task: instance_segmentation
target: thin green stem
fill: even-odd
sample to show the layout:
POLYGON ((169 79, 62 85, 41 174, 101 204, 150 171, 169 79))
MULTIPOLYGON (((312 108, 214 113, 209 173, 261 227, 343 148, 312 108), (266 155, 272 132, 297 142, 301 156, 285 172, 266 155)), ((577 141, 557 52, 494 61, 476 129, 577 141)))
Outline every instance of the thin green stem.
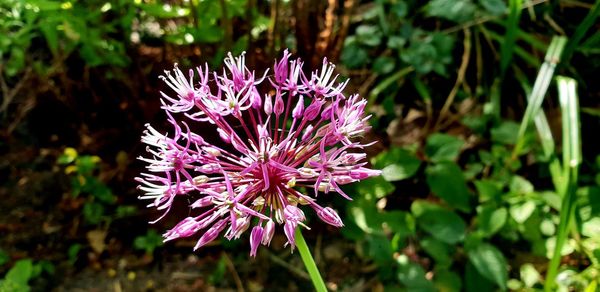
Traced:
POLYGON ((308 272, 310 277, 317 292, 326 292, 327 290, 324 282, 315 263, 313 258, 299 227, 298 227, 295 232, 296 245, 300 253, 300 255, 308 272))

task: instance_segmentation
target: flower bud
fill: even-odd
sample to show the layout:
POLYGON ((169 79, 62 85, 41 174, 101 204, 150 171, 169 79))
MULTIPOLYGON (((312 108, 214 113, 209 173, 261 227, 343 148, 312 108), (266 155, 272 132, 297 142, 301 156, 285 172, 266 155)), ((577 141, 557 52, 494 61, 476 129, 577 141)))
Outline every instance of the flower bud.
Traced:
POLYGON ((220 233, 224 228, 226 226, 227 220, 228 219, 222 219, 216 223, 210 228, 202 235, 193 249, 195 251, 199 248, 211 242, 215 239, 217 238, 220 233))
POLYGON ((273 220, 269 220, 266 224, 265 226, 263 235, 261 243, 264 245, 269 246, 274 234, 275 228, 275 224, 273 220))
POLYGON ((318 115, 320 111, 322 106, 322 102, 321 101, 317 99, 313 99, 313 101, 306 109, 304 117, 309 121, 311 121, 315 119, 318 115))
POLYGON ((250 246, 251 248, 250 252, 250 256, 255 257, 259 246, 263 237, 264 229, 260 226, 254 226, 251 232, 250 239, 250 246))
POLYGON ((278 116, 282 114, 284 110, 284 103, 280 92, 279 91, 276 95, 274 106, 274 108, 273 110, 276 116, 278 116))
POLYGON ((301 96, 300 94, 299 99, 294 109, 293 110, 292 115, 294 119, 300 119, 302 116, 304 108, 304 100, 302 94, 301 96))
POLYGON ((265 95, 264 104, 264 110, 267 115, 271 115, 273 107, 271 95, 267 94, 265 95))
POLYGON ((321 220, 333 226, 339 227, 343 227, 343 223, 336 211, 329 207, 326 207, 317 212, 317 214, 321 220))
POLYGON ((197 200, 192 204, 189 206, 192 208, 201 208, 206 207, 213 204, 213 199, 211 196, 207 196, 197 200))

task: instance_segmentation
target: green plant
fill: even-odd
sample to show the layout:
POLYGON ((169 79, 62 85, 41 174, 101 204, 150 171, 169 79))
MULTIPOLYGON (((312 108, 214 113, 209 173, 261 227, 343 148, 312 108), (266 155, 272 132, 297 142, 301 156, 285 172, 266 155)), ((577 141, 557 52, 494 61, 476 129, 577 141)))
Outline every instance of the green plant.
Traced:
POLYGON ((141 235, 136 237, 134 241, 133 245, 135 249, 145 251, 147 255, 152 255, 156 248, 163 246, 163 237, 157 233, 154 229, 149 229, 145 235, 141 235))
POLYGON ((83 217, 87 223, 94 225, 110 220, 107 214, 107 208, 115 205, 117 199, 108 186, 97 177, 97 173, 101 159, 97 156, 84 155, 80 156, 74 148, 65 148, 63 154, 58 158, 57 163, 65 166, 65 173, 70 177, 72 197, 85 196, 86 200, 82 210, 83 217))
POLYGON ((26 292, 32 290, 28 283, 33 279, 38 277, 43 273, 50 274, 54 274, 54 267, 49 261, 40 261, 35 263, 30 259, 21 259, 16 262, 6 274, 3 279, 0 279, 0 291, 26 292))

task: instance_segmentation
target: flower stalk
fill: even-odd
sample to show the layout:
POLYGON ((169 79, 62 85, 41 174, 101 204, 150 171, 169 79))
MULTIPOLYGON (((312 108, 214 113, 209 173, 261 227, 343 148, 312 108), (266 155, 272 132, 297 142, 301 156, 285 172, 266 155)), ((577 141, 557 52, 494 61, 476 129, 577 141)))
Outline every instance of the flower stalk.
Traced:
POLYGON ((326 292, 327 290, 324 282, 317 267, 315 262, 299 227, 295 232, 296 240, 296 244, 301 257, 315 288, 317 292, 326 292))

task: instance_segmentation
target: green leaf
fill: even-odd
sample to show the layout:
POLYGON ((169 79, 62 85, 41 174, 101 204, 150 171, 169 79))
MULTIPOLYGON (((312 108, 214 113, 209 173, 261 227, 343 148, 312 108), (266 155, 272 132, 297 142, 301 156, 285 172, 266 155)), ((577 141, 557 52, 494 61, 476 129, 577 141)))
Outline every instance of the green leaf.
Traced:
POLYGON ((600 217, 594 217, 587 221, 582 224, 582 229, 581 231, 582 235, 589 237, 598 237, 600 234, 600 217))
POLYGON ((433 193, 445 201, 451 206, 465 212, 469 212, 471 208, 469 202, 470 198, 470 194, 461 170, 459 166, 452 162, 445 162, 432 165, 426 169, 427 183, 433 193))
POLYGON ((526 179, 521 176, 516 175, 512 177, 509 186, 510 193, 522 195, 529 194, 534 192, 534 186, 526 179))
POLYGON ((390 57, 385 56, 381 56, 377 58, 376 58, 373 64, 373 69, 376 73, 381 74, 386 74, 390 73, 394 70, 395 66, 395 59, 390 57))
POLYGON ((7 252, 2 249, 0 249, 0 267, 6 263, 10 260, 10 256, 7 252))
POLYGON ((433 286, 432 282, 428 281, 425 276, 425 272, 421 266, 415 263, 410 262, 406 257, 401 257, 401 262, 399 262, 399 267, 397 273, 397 277, 400 282, 406 287, 408 291, 423 291, 421 292, 430 291, 435 291, 435 287, 433 286))
POLYGON ((389 239, 382 235, 375 235, 367 237, 368 247, 368 252, 370 257, 379 265, 383 268, 390 265, 393 260, 393 251, 391 247, 391 243, 389 239))
POLYGON ((497 208, 491 204, 487 206, 479 206, 478 211, 477 222, 479 230, 481 230, 485 236, 491 236, 500 230, 505 224, 507 220, 508 216, 508 212, 506 208, 497 208))
POLYGON ((341 57, 341 62, 349 68, 353 69, 362 67, 366 64, 369 59, 367 51, 359 45, 355 43, 350 44, 345 46, 342 52, 341 57))
POLYGON ((67 252, 69 264, 74 265, 76 262, 78 258, 79 252, 81 251, 82 245, 78 243, 74 243, 76 244, 73 244, 69 247, 67 252))
POLYGON ((99 161, 100 163, 100 158, 96 156, 95 156, 85 155, 87 156, 82 156, 78 158, 76 162, 77 168, 79 173, 84 174, 90 174, 97 168, 99 161))
POLYGON ((434 280, 434 284, 437 291, 442 292, 450 292, 461 291, 462 287, 462 283, 461 278, 457 273, 447 270, 440 270, 435 272, 434 280))
POLYGON ((143 4, 137 5, 146 13, 151 16, 159 18, 171 18, 184 17, 190 14, 190 9, 177 6, 173 6, 168 4, 163 5, 158 3, 154 4, 143 4))
POLYGON ((355 200, 348 205, 348 213, 352 215, 350 219, 364 232, 369 234, 374 233, 382 233, 381 217, 372 201, 363 199, 358 199, 360 200, 355 200))
POLYGON ((460 23, 473 19, 474 16, 477 9, 476 5, 472 1, 468 0, 432 0, 426 7, 426 13, 428 16, 444 18, 445 19, 460 23))
POLYGON ((14 266, 8 271, 5 277, 6 280, 19 284, 26 285, 30 279, 32 275, 33 269, 33 264, 31 259, 23 259, 16 262, 14 266))
POLYGON ((68 146, 58 158, 57 161, 58 164, 68 164, 72 162, 76 159, 78 154, 77 151, 73 148, 69 147, 68 146))
POLYGON ((429 158, 432 162, 455 161, 460 153, 460 151, 464 144, 463 140, 457 137, 451 135, 439 133, 436 133, 429 136, 426 141, 425 152, 429 158))
POLYGON ((156 248, 163 245, 163 237, 158 234, 155 230, 151 229, 147 231, 146 235, 136 237, 134 241, 134 248, 140 250, 144 250, 147 254, 152 254, 156 248))
POLYGON ((386 224, 393 232, 404 238, 408 236, 414 235, 416 230, 416 223, 414 217, 410 213, 402 211, 395 210, 393 211, 388 211, 384 212, 380 215, 382 223, 386 224))
POLYGON ((417 222, 420 227, 437 239, 449 244, 454 244, 464 239, 466 229, 466 225, 462 218, 455 213, 439 206, 422 200, 416 200, 411 206, 411 211, 417 218, 417 222))
POLYGON ((499 199, 501 195, 501 187, 498 182, 488 179, 484 179, 475 181, 473 181, 479 195, 479 202, 486 202, 486 201, 499 199))
POLYGON ((420 245, 426 253, 434 259, 436 263, 436 267, 448 268, 452 263, 452 258, 453 250, 451 246, 446 243, 437 240, 431 237, 426 237, 420 241, 420 245))
POLYGON ((532 201, 526 201, 526 202, 518 204, 512 205, 509 210, 511 216, 517 223, 521 224, 525 222, 532 214, 536 208, 536 204, 532 201))
POLYGON ((376 157, 373 160, 374 167, 382 169, 382 175, 385 180, 390 181, 397 181, 412 177, 418 170, 421 164, 421 160, 417 158, 414 154, 405 149, 393 147, 388 151, 380 154, 376 157))
POLYGON ((485 10, 491 14, 496 16, 500 16, 504 14, 507 10, 507 6, 504 0, 479 0, 480 5, 484 7, 485 10))
POLYGON ((48 21, 39 27, 42 32, 50 50, 54 56, 58 56, 58 36, 57 23, 53 22, 48 22, 48 21))
POLYGON ((470 292, 493 291, 493 282, 492 282, 481 275, 472 263, 468 262, 465 269, 465 291, 470 292))
POLYGON ((507 145, 513 145, 517 142, 517 137, 516 132, 517 134, 519 130, 519 126, 517 123, 510 121, 503 121, 499 126, 491 130, 491 138, 493 142, 499 143, 507 145))
POLYGON ((369 200, 382 198, 390 194, 395 190, 395 186, 387 181, 382 177, 378 176, 379 177, 374 177, 355 183, 348 188, 354 188, 355 192, 361 197, 369 200))
POLYGON ((100 201, 104 203, 110 204, 114 204, 115 203, 117 199, 115 195, 112 192, 110 188, 103 184, 98 184, 100 185, 95 186, 93 190, 92 191, 92 195, 100 201))
POLYGON ((487 243, 480 243, 471 247, 466 251, 470 262, 482 276, 498 285, 501 289, 506 289, 506 285, 508 278, 507 262, 502 253, 495 247, 487 243))
POLYGON ((208 280, 210 284, 214 285, 223 281, 225 275, 227 264, 226 266, 227 260, 226 255, 222 255, 219 260, 214 269, 213 273, 209 275, 208 280))
POLYGON ((520 275, 521 279, 525 285, 529 288, 531 288, 537 283, 540 281, 540 275, 539 273, 532 264, 528 263, 526 263, 520 267, 520 275))
POLYGON ((378 46, 381 42, 381 32, 377 26, 371 25, 362 24, 357 27, 356 30, 357 41, 362 44, 369 46, 378 46))
POLYGON ((84 204, 83 209, 83 214, 85 221, 91 224, 96 224, 100 223, 101 220, 104 215, 104 207, 102 204, 94 202, 88 202, 84 204))

